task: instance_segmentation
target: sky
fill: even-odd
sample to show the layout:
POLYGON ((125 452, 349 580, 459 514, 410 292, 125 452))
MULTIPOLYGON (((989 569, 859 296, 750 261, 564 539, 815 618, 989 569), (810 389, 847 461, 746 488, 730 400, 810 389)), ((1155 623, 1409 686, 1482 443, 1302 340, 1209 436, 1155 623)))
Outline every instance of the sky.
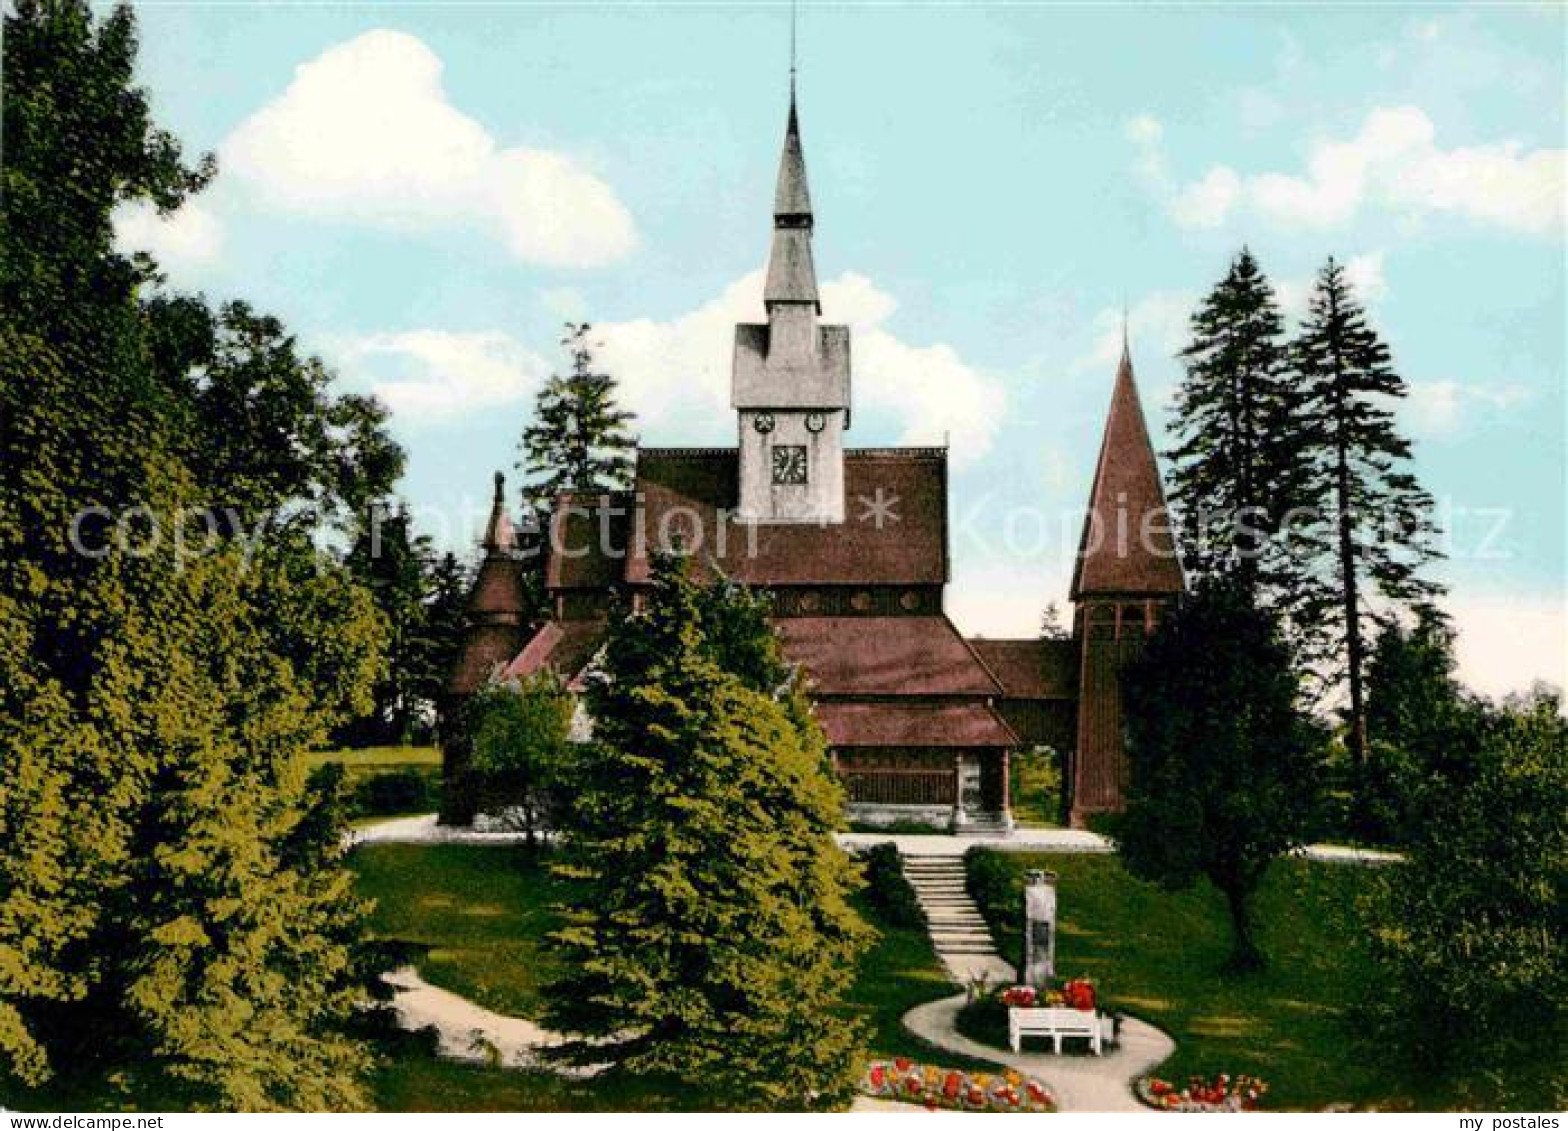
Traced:
MULTIPOLYGON (((947 610, 967 633, 1028 636, 1065 593, 1119 348, 1124 307, 1145 408, 1162 448, 1190 311, 1244 244, 1258 257, 1294 323, 1327 256, 1343 260, 1412 393, 1398 411, 1446 533, 1445 580, 1465 679, 1491 694, 1564 678, 1568 662, 1568 408, 1565 404, 1565 7, 804 4, 798 14, 798 87, 825 320, 853 328, 855 445, 948 444, 953 575, 947 610)), ((118 216, 121 243, 154 251, 175 288, 246 300, 280 318, 334 368, 340 388, 379 394, 410 457, 401 490, 442 547, 472 549, 487 509, 492 471, 510 469, 539 383, 558 367, 563 322, 588 320, 649 445, 734 444, 727 394, 734 322, 759 319, 772 194, 788 99, 789 6, 780 4, 145 4, 139 69, 160 124, 220 163, 215 184, 168 219, 130 208, 118 216)))

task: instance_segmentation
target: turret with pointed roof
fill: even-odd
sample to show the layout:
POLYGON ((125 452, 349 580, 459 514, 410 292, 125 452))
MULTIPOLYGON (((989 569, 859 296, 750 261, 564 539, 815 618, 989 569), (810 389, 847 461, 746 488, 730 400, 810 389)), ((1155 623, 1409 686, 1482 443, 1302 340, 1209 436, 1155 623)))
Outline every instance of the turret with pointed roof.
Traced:
POLYGON ((1125 335, 1069 594, 1074 603, 1093 595, 1173 595, 1182 592, 1184 584, 1157 462, 1138 395, 1129 346, 1125 335))
POLYGON ((1122 729, 1120 673, 1155 627, 1167 603, 1183 592, 1184 582, 1157 462, 1137 391, 1126 331, 1095 473, 1070 592, 1077 609, 1074 634, 1080 651, 1077 734, 1069 775, 1071 824, 1082 826, 1093 814, 1115 811, 1122 807, 1128 772, 1122 729))
POLYGON ((792 90, 775 191, 772 240, 763 296, 768 322, 737 325, 732 382, 732 405, 737 410, 740 442, 739 514, 753 522, 841 522, 843 518, 843 434, 850 422, 850 360, 848 327, 818 324, 821 307, 812 249, 814 225, 796 102, 792 90))

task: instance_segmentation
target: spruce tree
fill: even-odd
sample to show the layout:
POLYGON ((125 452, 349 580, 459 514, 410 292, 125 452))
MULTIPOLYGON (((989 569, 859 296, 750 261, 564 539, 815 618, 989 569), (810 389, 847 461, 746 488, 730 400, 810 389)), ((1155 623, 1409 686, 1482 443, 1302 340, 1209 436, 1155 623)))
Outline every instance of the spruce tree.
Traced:
POLYGON ((1191 318, 1191 341, 1179 354, 1186 370, 1175 399, 1176 446, 1170 451, 1172 503, 1180 519, 1189 576, 1196 580, 1230 573, 1268 605, 1288 615, 1301 597, 1302 579, 1293 559, 1285 524, 1291 510, 1302 502, 1304 486, 1298 435, 1299 397, 1294 393, 1286 365, 1284 325, 1273 287, 1245 247, 1191 318))
POLYGON ((589 323, 567 324, 562 344, 570 360, 569 373, 551 375, 537 396, 533 421, 523 430, 518 467, 526 475, 525 502, 536 511, 548 511, 556 495, 564 491, 607 491, 629 487, 635 438, 627 431, 634 415, 618 406, 616 399, 617 382, 611 374, 596 369, 589 323))
POLYGON ((1311 496, 1327 504, 1315 523, 1302 527, 1321 582, 1304 615, 1321 626, 1326 643, 1325 672, 1332 681, 1346 684, 1349 694, 1347 745, 1355 772, 1362 771, 1367 748, 1365 671, 1372 624, 1399 608, 1428 608, 1442 588, 1422 574, 1437 556, 1431 498, 1410 470, 1411 447, 1397 428, 1392 404, 1407 394, 1406 384, 1394 368, 1388 348, 1368 322, 1341 265, 1331 258, 1319 273, 1306 320, 1291 350, 1294 377, 1305 400, 1303 444, 1311 496))
MULTIPOLYGON (((574 797, 560 869, 575 885, 574 907, 556 940, 567 976, 549 988, 549 1024, 587 1039, 563 1050, 568 1059, 610 1065, 610 1072, 661 1074, 715 1096, 724 1107, 797 1109, 840 1105, 852 1092, 863 1034, 841 1009, 867 934, 848 902, 856 878, 853 866, 831 837, 842 812, 842 794, 830 771, 823 741, 790 688, 758 690, 773 678, 767 663, 752 663, 749 681, 724 669, 722 655, 763 656, 777 646, 707 638, 704 595, 691 583, 683 560, 662 555, 640 609, 623 608, 613 621, 589 699, 595 736, 573 765, 574 797)), ((721 619, 732 628, 751 618, 745 608, 721 619)))

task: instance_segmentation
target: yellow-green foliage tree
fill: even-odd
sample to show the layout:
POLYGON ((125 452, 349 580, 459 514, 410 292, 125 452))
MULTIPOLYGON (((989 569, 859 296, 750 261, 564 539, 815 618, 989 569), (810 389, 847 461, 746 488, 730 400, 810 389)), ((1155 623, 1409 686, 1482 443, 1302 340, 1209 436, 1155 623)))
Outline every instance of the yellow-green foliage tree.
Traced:
POLYGON ((114 252, 110 212, 117 203, 143 200, 170 209, 211 175, 207 164, 187 168, 175 140, 151 126, 144 94, 134 87, 135 23, 127 7, 98 20, 76 0, 19 0, 5 20, 4 193, 0 221, 0 707, 0 1079, 7 1091, 49 1085, 65 1101, 218 1109, 339 1108, 361 1105, 362 1052, 340 1032, 353 1003, 352 948, 364 911, 353 897, 331 804, 305 781, 301 755, 347 715, 365 710, 380 667, 380 623, 368 596, 337 567, 318 562, 307 532, 289 528, 249 545, 221 535, 206 548, 204 515, 225 485, 202 480, 188 429, 203 423, 181 400, 184 376, 158 370, 153 313, 138 298, 153 269, 114 252))
POLYGON ((859 1071, 863 1034, 841 1008, 866 940, 866 928, 848 903, 856 870, 831 837, 842 813, 842 794, 829 768, 824 743, 795 689, 776 677, 786 672, 759 603, 734 586, 700 591, 687 575, 683 560, 662 556, 640 611, 625 610, 614 620, 589 702, 596 733, 572 765, 573 811, 563 830, 563 874, 574 882, 574 907, 557 939, 567 976, 549 988, 551 1024, 592 1039, 565 1050, 579 1061, 609 1064, 611 1073, 655 1073, 699 1090, 729 1109, 832 1107, 847 1100, 859 1071))

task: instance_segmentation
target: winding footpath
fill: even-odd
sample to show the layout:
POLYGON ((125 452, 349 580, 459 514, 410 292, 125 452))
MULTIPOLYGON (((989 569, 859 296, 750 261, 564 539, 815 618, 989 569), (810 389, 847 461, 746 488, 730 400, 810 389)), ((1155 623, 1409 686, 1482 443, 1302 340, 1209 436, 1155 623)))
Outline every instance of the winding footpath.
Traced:
MULTIPOLYGON (((1080 829, 1016 830, 1005 839, 930 835, 839 834, 839 843, 851 849, 892 841, 903 855, 916 892, 932 921, 933 946, 955 984, 963 985, 981 973, 993 984, 1013 980, 1014 969, 997 955, 977 910, 963 890, 961 856, 977 844, 1009 851, 1100 853, 1113 851, 1109 840, 1080 829)), ((902 1019, 907 1030, 931 1046, 956 1055, 1010 1067, 1045 1082, 1063 1112, 1148 1112, 1132 1093, 1132 1082, 1168 1058, 1176 1044, 1165 1032, 1134 1018, 1124 1018, 1118 1046, 1100 1057, 1010 1052, 974 1041, 957 1032, 956 1021, 967 995, 959 994, 912 1008, 902 1019)), ((562 1037, 525 1019, 499 1014, 425 981, 414 967, 403 967, 384 977, 394 991, 393 1005, 401 1028, 412 1031, 433 1027, 438 1033, 440 1055, 454 1059, 519 1069, 539 1066, 538 1049, 559 1043, 562 1037)), ((432 814, 384 821, 356 829, 348 837, 349 844, 401 843, 505 846, 522 842, 522 835, 499 828, 462 829, 440 826, 432 814)), ((1301 854, 1312 859, 1357 864, 1376 864, 1398 859, 1395 854, 1326 845, 1306 848, 1301 854)), ((923 1108, 858 1097, 852 1111, 922 1113, 923 1108)))

